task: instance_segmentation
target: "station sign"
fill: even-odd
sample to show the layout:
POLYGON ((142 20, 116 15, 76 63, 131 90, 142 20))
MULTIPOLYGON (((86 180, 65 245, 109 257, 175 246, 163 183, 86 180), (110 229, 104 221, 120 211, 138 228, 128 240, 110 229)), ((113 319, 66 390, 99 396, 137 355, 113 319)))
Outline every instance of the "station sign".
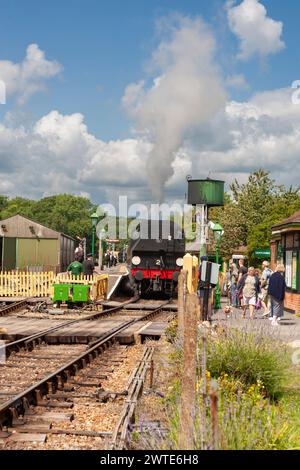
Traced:
POLYGON ((271 250, 269 249, 256 249, 254 252, 255 257, 258 258, 270 258, 271 256, 271 250))

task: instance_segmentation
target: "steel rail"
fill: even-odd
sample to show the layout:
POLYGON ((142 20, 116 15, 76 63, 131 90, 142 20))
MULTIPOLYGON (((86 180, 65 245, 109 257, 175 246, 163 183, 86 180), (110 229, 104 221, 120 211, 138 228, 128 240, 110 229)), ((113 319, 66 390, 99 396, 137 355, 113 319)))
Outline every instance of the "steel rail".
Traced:
POLYGON ((63 388, 63 384, 67 381, 70 375, 75 375, 78 369, 83 368, 101 353, 106 347, 111 345, 115 340, 116 335, 138 321, 146 320, 160 313, 166 301, 156 309, 146 314, 141 317, 130 320, 122 324, 106 333, 94 344, 86 351, 62 366, 52 373, 47 376, 37 383, 28 388, 0 406, 0 428, 3 426, 11 426, 14 420, 17 420, 18 416, 23 415, 28 408, 32 405, 38 406, 38 403, 42 396, 49 394, 49 385, 53 393, 58 389, 63 388))
POLYGON ((131 425, 134 420, 134 414, 138 400, 142 392, 148 369, 149 371, 151 361, 154 353, 154 347, 148 347, 145 351, 143 357, 134 371, 131 377, 128 388, 128 394, 120 417, 115 427, 109 448, 115 450, 122 450, 126 449, 127 443, 129 441, 130 429, 131 425))
POLYGON ((13 311, 18 309, 26 305, 28 299, 23 299, 23 300, 15 302, 14 302, 10 305, 6 305, 6 306, 0 309, 0 316, 3 316, 8 314, 13 311))
POLYGON ((136 296, 129 300, 124 302, 120 305, 106 310, 103 312, 97 312, 93 314, 87 316, 83 318, 72 320, 66 321, 60 324, 29 336, 25 337, 3 345, 2 348, 5 352, 7 358, 13 351, 17 351, 23 348, 29 349, 35 346, 36 342, 41 343, 43 339, 46 335, 72 324, 77 323, 81 321, 92 320, 96 319, 100 316, 104 316, 111 313, 122 309, 127 304, 136 302, 140 298, 136 296))

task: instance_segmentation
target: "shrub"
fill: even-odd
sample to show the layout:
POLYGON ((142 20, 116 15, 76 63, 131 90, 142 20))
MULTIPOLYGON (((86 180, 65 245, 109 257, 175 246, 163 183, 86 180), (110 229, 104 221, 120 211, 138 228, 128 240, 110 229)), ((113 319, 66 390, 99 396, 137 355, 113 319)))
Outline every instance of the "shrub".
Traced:
POLYGON ((291 429, 285 421, 276 406, 270 404, 269 400, 262 398, 263 387, 260 381, 248 387, 242 386, 241 382, 235 381, 224 375, 218 380, 219 386, 219 410, 218 414, 219 432, 219 448, 226 450, 281 450, 289 448, 291 436, 291 429))
POLYGON ((217 337, 209 336, 207 340, 207 368, 213 377, 217 378, 226 373, 246 386, 250 386, 260 381, 264 389, 264 393, 268 396, 274 398, 278 398, 282 393, 287 370, 289 365, 287 351, 283 343, 276 338, 261 330, 252 331, 232 329, 217 337))
MULTIPOLYGON (((293 430, 287 424, 278 407, 271 404, 268 399, 262 397, 263 385, 259 382, 247 387, 242 382, 230 378, 227 374, 223 374, 217 381, 218 410, 217 415, 218 426, 217 439, 217 449, 224 450, 281 450, 289 448, 293 430)), ((211 380, 207 372, 206 404, 203 409, 202 380, 198 378, 194 427, 193 432, 195 441, 193 449, 198 450, 212 450, 214 441, 212 433, 212 426, 210 400, 211 380), (202 412, 205 408, 204 418, 202 412)), ((165 401, 169 417, 169 427, 170 431, 167 439, 161 443, 161 448, 178 449, 178 444, 180 428, 179 407, 181 388, 177 380, 165 401)))

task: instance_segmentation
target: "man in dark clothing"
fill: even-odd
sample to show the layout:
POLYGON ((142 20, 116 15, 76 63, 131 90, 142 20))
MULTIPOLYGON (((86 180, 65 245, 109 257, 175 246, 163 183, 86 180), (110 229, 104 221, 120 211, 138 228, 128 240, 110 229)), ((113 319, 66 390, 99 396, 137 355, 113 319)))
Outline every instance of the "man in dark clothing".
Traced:
POLYGON ((284 301, 286 286, 284 275, 285 268, 283 264, 278 264, 274 273, 270 276, 269 282, 268 293, 270 297, 271 309, 271 315, 270 319, 272 320, 272 325, 278 325, 283 316, 284 312, 284 301))
POLYGON ((244 275, 248 273, 248 269, 244 266, 244 259, 239 259, 238 264, 239 264, 238 271, 238 283, 244 275))
POLYGON ((88 275, 93 275, 94 271, 94 265, 93 258, 91 254, 90 253, 87 257, 87 259, 83 261, 82 266, 83 264, 83 274, 88 275))
MULTIPOLYGON (((237 284, 239 283, 244 275, 248 273, 248 269, 244 266, 244 260, 243 258, 238 260, 238 273, 237 284)), ((239 307, 241 307, 241 298, 238 296, 237 300, 238 306, 239 307)))
POLYGON ((211 289, 210 285, 205 282, 201 280, 201 277, 203 262, 208 260, 207 256, 201 256, 201 263, 199 267, 198 280, 198 293, 200 305, 201 317, 202 319, 210 321, 212 316, 211 290, 211 289))

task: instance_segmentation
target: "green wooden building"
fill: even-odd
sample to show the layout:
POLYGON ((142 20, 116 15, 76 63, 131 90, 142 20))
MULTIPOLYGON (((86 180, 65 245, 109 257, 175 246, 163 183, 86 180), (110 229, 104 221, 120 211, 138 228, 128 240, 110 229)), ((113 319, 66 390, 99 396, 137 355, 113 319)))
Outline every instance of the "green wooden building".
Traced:
POLYGON ((16 215, 0 221, 0 258, 2 271, 15 270, 13 269, 35 271, 51 271, 60 272, 65 270, 68 265, 74 258, 75 240, 71 237, 53 230, 23 216, 16 215))

